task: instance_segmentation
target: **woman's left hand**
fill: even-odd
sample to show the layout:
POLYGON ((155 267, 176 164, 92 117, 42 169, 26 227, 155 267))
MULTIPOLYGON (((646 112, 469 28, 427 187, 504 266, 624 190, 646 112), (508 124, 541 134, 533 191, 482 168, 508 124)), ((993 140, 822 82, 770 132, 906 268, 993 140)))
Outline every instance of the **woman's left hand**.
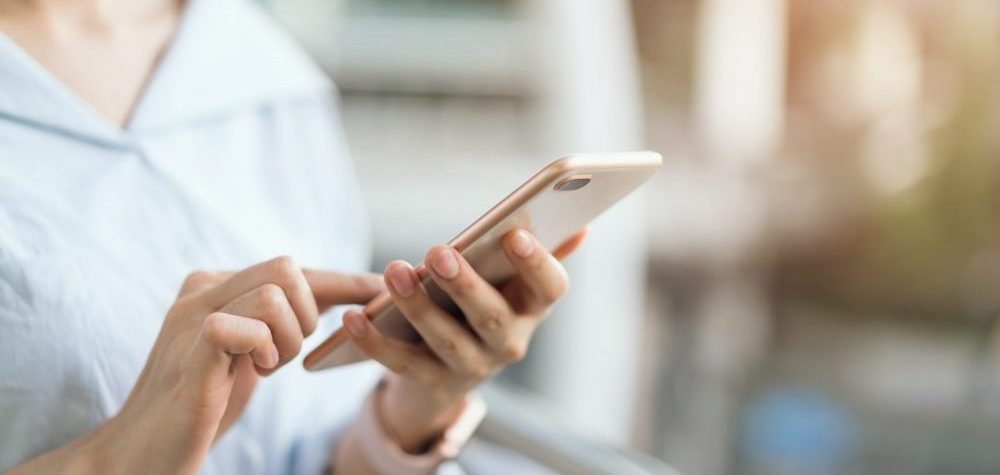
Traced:
POLYGON ((406 450, 416 450, 452 419, 469 391, 507 365, 520 360, 525 356, 532 334, 556 301, 566 293, 569 283, 566 273, 559 259, 572 252, 582 240, 585 232, 581 231, 550 254, 536 238, 524 230, 516 230, 507 234, 502 241, 503 249, 518 275, 497 288, 482 278, 458 252, 449 246, 436 246, 429 251, 425 258, 431 279, 457 303, 465 321, 450 314, 432 301, 413 268, 407 262, 395 261, 386 266, 385 281, 395 303, 424 340, 422 344, 411 344, 383 336, 359 311, 345 313, 344 321, 354 345, 363 353, 381 363, 391 371, 381 409, 386 427, 406 450))

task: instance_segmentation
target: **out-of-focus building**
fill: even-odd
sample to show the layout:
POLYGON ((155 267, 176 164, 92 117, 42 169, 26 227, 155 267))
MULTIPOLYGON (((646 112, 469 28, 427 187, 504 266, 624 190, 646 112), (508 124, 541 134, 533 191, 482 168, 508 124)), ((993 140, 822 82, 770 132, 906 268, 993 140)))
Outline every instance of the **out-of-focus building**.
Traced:
MULTIPOLYGON (((321 0, 272 1, 272 10, 332 74, 341 90, 344 124, 373 219, 377 265, 399 257, 418 262, 429 247, 448 240, 546 163, 566 153, 635 150, 644 148, 639 66, 630 4, 624 0, 470 1, 356 1, 333 4, 321 0)), ((566 422, 592 437, 628 446, 637 414, 646 294, 647 235, 641 195, 620 204, 589 228, 588 244, 567 262, 574 279, 570 293, 539 334, 528 360, 504 376, 540 394, 562 413, 566 422)))
POLYGON ((665 169, 645 191, 596 224, 591 241, 569 263, 575 289, 538 336, 529 358, 498 381, 536 394, 570 427, 589 438, 638 448, 693 474, 998 473, 1000 453, 993 449, 1000 431, 1000 65, 1000 3, 986 0, 316 0, 271 0, 267 5, 331 73, 341 88, 345 126, 374 222, 377 266, 397 257, 418 261, 427 247, 446 240, 544 163, 566 152, 650 148, 665 154, 665 169))

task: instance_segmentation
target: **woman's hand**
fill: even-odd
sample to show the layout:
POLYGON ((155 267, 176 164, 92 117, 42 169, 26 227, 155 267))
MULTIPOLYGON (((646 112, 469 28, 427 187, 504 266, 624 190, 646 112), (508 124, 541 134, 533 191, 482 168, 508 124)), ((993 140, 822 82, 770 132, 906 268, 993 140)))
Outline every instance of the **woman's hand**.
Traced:
POLYGON ((97 430, 64 447, 19 467, 27 473, 67 467, 58 463, 61 450, 64 457, 79 455, 89 461, 88 466, 102 473, 196 473, 212 445, 236 420, 247 404, 259 377, 270 374, 294 358, 300 350, 303 339, 316 329, 318 313, 332 305, 365 302, 381 291, 381 280, 375 275, 348 276, 334 273, 302 270, 288 257, 280 257, 235 273, 195 272, 187 278, 176 301, 167 314, 144 369, 121 411, 97 430))
POLYGON ((502 244, 508 258, 518 275, 497 289, 478 275, 456 250, 448 246, 437 246, 429 251, 425 260, 433 281, 452 298, 464 316, 464 321, 451 315, 432 301, 410 265, 402 261, 390 262, 385 271, 385 280, 395 303, 425 341, 418 346, 383 336, 360 312, 349 312, 343 317, 351 339, 359 350, 386 366, 391 372, 380 409, 388 432, 394 435, 404 450, 415 452, 451 421, 469 391, 507 365, 523 358, 534 330, 568 288, 568 277, 558 259, 570 253, 583 240, 584 232, 579 233, 551 254, 527 231, 517 230, 504 237, 502 244))

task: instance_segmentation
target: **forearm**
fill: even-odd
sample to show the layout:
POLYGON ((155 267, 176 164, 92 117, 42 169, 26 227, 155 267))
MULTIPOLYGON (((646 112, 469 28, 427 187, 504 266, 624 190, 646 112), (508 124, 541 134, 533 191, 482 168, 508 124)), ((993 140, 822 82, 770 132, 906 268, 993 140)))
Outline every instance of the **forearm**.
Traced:
POLYGON ((109 452, 102 426, 77 438, 58 448, 41 454, 11 469, 6 475, 28 475, 42 473, 104 474, 111 473, 109 461, 109 452))
POLYGON ((206 453, 208 444, 197 442, 199 436, 185 427, 186 421, 174 412, 149 408, 142 414, 136 414, 127 403, 123 410, 93 430, 56 449, 46 452, 11 469, 6 475, 28 475, 42 473, 98 474, 107 475, 142 473, 151 475, 166 474, 196 474, 206 453), (152 416, 158 413, 172 414, 171 418, 166 420, 152 416), (193 445, 206 445, 198 449, 193 445))

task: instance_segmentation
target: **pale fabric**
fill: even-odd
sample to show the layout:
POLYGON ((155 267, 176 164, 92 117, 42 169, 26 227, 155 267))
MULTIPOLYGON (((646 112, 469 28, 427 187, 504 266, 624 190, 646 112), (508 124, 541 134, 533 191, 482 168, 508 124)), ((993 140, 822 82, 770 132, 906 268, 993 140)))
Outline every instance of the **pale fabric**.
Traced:
MULTIPOLYGON (((0 471, 58 446, 97 426, 120 409, 139 373, 184 275, 195 269, 237 269, 285 253, 305 265, 350 272, 368 269, 369 240, 359 192, 341 135, 333 87, 292 42, 251 5, 237 0, 192 0, 186 8, 181 27, 124 132, 101 118, 12 42, 0 34, 0 471)), ((297 360, 260 385, 242 419, 215 445, 202 471, 209 474, 317 474, 327 465, 336 433, 355 417, 380 371, 370 363, 318 374, 307 374, 297 360)), ((306 349, 331 332, 338 319, 329 315, 306 349)))

